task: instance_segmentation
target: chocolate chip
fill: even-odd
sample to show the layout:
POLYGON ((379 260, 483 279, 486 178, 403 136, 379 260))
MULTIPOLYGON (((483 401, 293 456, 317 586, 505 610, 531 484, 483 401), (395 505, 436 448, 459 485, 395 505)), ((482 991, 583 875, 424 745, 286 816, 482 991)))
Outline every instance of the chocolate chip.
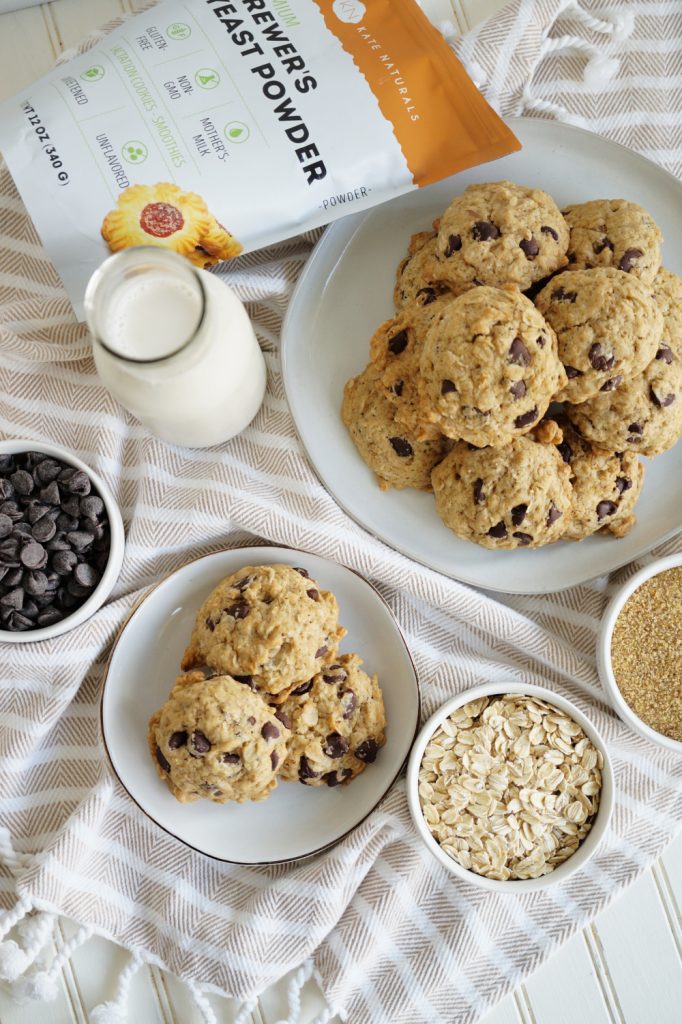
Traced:
POLYGON ((15 524, 13 528, 13 535, 23 544, 27 539, 32 538, 32 528, 28 522, 20 521, 15 524))
POLYGON ((485 496, 483 490, 483 481, 480 477, 474 482, 473 493, 473 499, 475 504, 481 504, 485 500, 485 496))
POLYGON ((264 739, 271 740, 278 738, 280 735, 280 731, 272 722, 266 722, 261 729, 261 734, 264 739))
POLYGON ((54 607, 46 607, 38 616, 36 622, 38 626, 43 627, 52 625, 62 620, 64 614, 54 607))
POLYGON ((608 237, 604 236, 602 239, 593 243, 593 251, 597 256, 601 253, 607 248, 613 252, 614 247, 613 243, 608 237))
POLYGON ((80 553, 84 552, 92 544, 94 537, 92 533, 76 529, 68 533, 68 540, 71 547, 75 552, 80 553))
POLYGON ((328 648, 326 645, 322 645, 315 653, 315 658, 319 658, 323 656, 328 653, 328 648))
POLYGON ((523 379, 515 382, 510 386, 509 391, 516 400, 517 400, 525 396, 526 392, 526 385, 523 379))
POLYGON ((62 500, 61 507, 62 511, 68 515, 76 519, 80 517, 80 498, 76 495, 69 495, 66 499, 62 500))
POLYGON ((451 380, 447 379, 443 379, 441 385, 441 394, 445 395, 449 393, 456 392, 457 390, 455 383, 451 380))
POLYGON ((570 303, 575 303, 577 298, 577 292, 570 291, 566 291, 563 287, 559 287, 552 292, 551 299, 558 301, 566 301, 570 303))
POLYGON ((343 719, 349 719, 355 711, 357 707, 357 698, 353 690, 347 689, 349 690, 343 690, 339 695, 341 700, 345 702, 346 708, 343 715, 343 719))
POLYGON ((47 562, 47 554, 42 545, 32 540, 24 546, 20 555, 20 560, 25 567, 31 569, 42 569, 47 562))
POLYGON ((495 525, 490 528, 487 532, 488 535, 496 539, 505 539, 507 536, 507 529, 504 521, 500 521, 495 525))
POLYGON ((247 719, 248 724, 253 725, 257 724, 256 723, 256 718, 250 715, 247 719))
POLYGON ((676 399, 676 395, 672 393, 662 396, 657 393, 653 386, 651 386, 649 392, 651 401, 658 407, 667 407, 674 403, 676 399))
POLYGON ((164 772, 170 773, 171 767, 169 763, 158 746, 157 744, 156 749, 156 758, 158 763, 164 772))
POLYGON ((537 407, 533 407, 531 410, 515 418, 514 422, 516 428, 523 428, 533 423, 538 417, 538 412, 537 407))
POLYGON ((15 495, 14 489, 10 481, 5 478, 0 478, 0 500, 12 499, 15 495))
POLYGON ((67 539, 67 535, 58 531, 54 538, 46 544, 47 550, 51 552, 70 551, 70 546, 67 539))
POLYGON ((573 452, 568 442, 563 441, 556 446, 564 462, 568 464, 572 457, 573 452))
POLYGON ((301 756, 299 763, 299 769, 298 773, 300 781, 304 782, 308 779, 314 779, 319 778, 321 773, 317 772, 312 769, 308 760, 305 756, 301 756))
POLYGON ((59 551, 54 554, 51 563, 53 570, 60 575, 65 576, 70 574, 78 561, 77 556, 74 552, 69 550, 65 551, 59 551))
POLYGON ((31 494, 34 488, 34 482, 31 474, 23 470, 18 470, 9 478, 15 490, 18 495, 27 496, 31 494))
POLYGON ((290 717, 285 711, 281 709, 274 710, 274 715, 281 723, 285 728, 291 730, 292 726, 292 722, 290 717))
POLYGON ((542 233, 549 234, 555 241, 559 241, 559 236, 556 230, 550 226, 546 225, 542 225, 540 229, 542 233))
POLYGON ((347 739, 337 732, 333 732, 328 735, 322 748, 324 753, 329 757, 335 759, 339 758, 348 752, 349 744, 347 739))
POLYGON ((596 510, 598 521, 600 521, 605 518, 613 515, 617 512, 618 508, 617 504, 609 500, 603 500, 598 503, 596 510))
POLYGON ((207 627, 210 632, 214 632, 215 630, 215 624, 210 617, 206 617, 205 622, 206 627, 207 627))
POLYGON ((530 260, 539 254, 540 245, 533 235, 529 240, 524 239, 520 241, 519 246, 525 254, 526 258, 530 260))
POLYGON ((313 588, 313 589, 306 590, 306 593, 309 598, 318 603, 320 599, 320 594, 318 590, 313 588))
POLYGON ((204 733, 199 730, 195 730, 191 736, 191 745, 194 751, 199 755, 204 754, 210 751, 212 745, 204 733))
POLYGON ((461 250, 462 244, 460 235, 456 234, 449 235, 447 245, 444 252, 445 257, 450 257, 456 252, 461 250))
POLYGON ((519 546, 527 546, 531 544, 533 539, 531 535, 521 532, 514 532, 512 536, 519 541, 519 546))
POLYGON ((307 693, 312 689, 313 683, 313 679, 310 679, 291 691, 291 696, 299 696, 303 695, 307 693))
POLYGON ((402 397, 404 382, 402 381, 398 381, 392 385, 391 390, 393 394, 397 397, 402 397))
POLYGON ((406 349, 408 342, 408 335, 407 330, 402 330, 388 340, 388 348, 391 353, 395 355, 399 355, 406 349))
POLYGON ((643 256, 643 252, 640 249, 632 248, 625 251, 618 264, 618 269, 627 273, 632 269, 634 262, 643 256))
POLYGON ((293 570, 298 573, 305 578, 310 578, 309 575, 308 571, 303 568, 299 567, 293 567, 293 570))
POLYGON ((528 366, 532 358, 530 353, 519 337, 516 337, 512 342, 509 349, 508 363, 524 366, 528 366))
POLYGON ((252 676, 247 674, 248 675, 233 675, 234 680, 241 684, 249 686, 254 692, 256 689, 252 676))
POLYGON ((48 516, 44 516, 36 522, 32 528, 32 536, 39 543, 43 544, 52 539, 56 533, 56 524, 48 516))
POLYGON ((324 674, 322 678, 326 682, 332 684, 345 681, 347 677, 347 673, 339 664, 330 666, 329 670, 329 674, 324 674))
POLYGON ((335 771, 330 772, 326 773, 322 776, 324 782, 330 787, 334 787, 340 784, 344 780, 339 777, 335 771))
POLYGON ((176 731, 171 734, 168 741, 168 745, 170 749, 174 750, 186 745, 188 737, 187 731, 176 731))
POLYGON ((241 760, 240 755, 234 752, 224 752, 220 757, 220 762, 228 764, 238 764, 241 760))
POLYGON ((55 480, 61 471, 62 466, 55 460, 50 458, 46 458, 39 463, 35 469, 35 476, 41 485, 46 485, 55 480))
POLYGON ((24 590, 18 587, 4 594, 0 599, 0 604, 6 608, 14 610, 22 610, 24 599, 24 590))
POLYGON ((479 241, 489 241, 495 239, 501 235, 499 229, 494 223, 487 221, 476 221, 472 228, 472 236, 479 241))
POLYGON ((598 371, 606 371, 611 369, 615 363, 615 355, 607 356, 603 354, 602 348, 599 343, 595 343, 591 347, 588 354, 589 361, 594 369, 598 371))
POLYGON ((370 737, 361 743, 354 751, 355 757, 365 763, 373 763, 375 760, 378 752, 379 746, 375 739, 370 737))
POLYGON ((97 519, 104 513, 104 502, 99 496, 91 494, 80 499, 80 510, 82 515, 90 519, 97 519))
POLYGON ((11 518, 4 513, 0 513, 0 538, 5 538, 11 534, 13 527, 13 522, 11 518))
POLYGON ((637 434, 643 434, 643 426, 638 423, 633 423, 629 425, 628 430, 629 432, 637 434))
POLYGON ((668 364, 671 364, 674 358, 673 352, 668 345, 662 345, 657 351, 655 356, 656 360, 661 360, 668 364))
POLYGON ((389 437, 388 439, 396 454, 400 457, 410 457, 413 453, 413 449, 409 442, 403 438, 399 437, 389 437))
POLYGON ((236 620, 244 619, 250 614, 250 605, 245 601, 239 601, 224 609, 225 613, 236 620))
POLYGON ((511 513, 512 521, 512 525, 519 526, 523 521, 526 515, 528 506, 525 504, 520 504, 512 508, 511 513))
POLYGON ((0 513, 1 513, 9 517, 13 523, 23 519, 23 513, 15 501, 7 500, 0 505, 0 513))
POLYGON ((437 296, 436 289, 429 287, 424 287, 417 290, 415 294, 415 299, 419 299, 423 295, 422 307, 436 300, 437 296))
POLYGON ((22 582, 25 592, 32 596, 41 596, 45 594, 47 590, 47 577, 43 572, 37 570, 23 573, 22 582))
POLYGON ((558 509, 554 502, 551 502, 548 513, 546 522, 549 527, 558 520, 562 515, 562 511, 558 509))
POLYGON ((40 492, 40 501, 48 505, 56 506, 60 505, 61 497, 59 487, 56 481, 52 481, 49 485, 45 486, 40 492))
POLYGON ((632 487, 632 480, 626 477, 617 477, 615 483, 616 488, 620 494, 632 487))
POLYGON ((86 562, 77 564, 73 571, 74 578, 80 586, 91 589, 96 586, 100 579, 100 575, 94 567, 86 562))
POLYGON ((276 751, 272 751, 270 755, 272 770, 275 771, 279 763, 279 756, 276 751))
POLYGON ((66 483, 66 489, 71 493, 83 496, 90 494, 91 486, 89 478, 85 472, 78 470, 69 477, 66 483))
POLYGON ((608 380, 601 386, 600 391, 604 392, 608 392, 614 390, 622 383, 623 377, 622 375, 616 375, 616 376, 608 380))

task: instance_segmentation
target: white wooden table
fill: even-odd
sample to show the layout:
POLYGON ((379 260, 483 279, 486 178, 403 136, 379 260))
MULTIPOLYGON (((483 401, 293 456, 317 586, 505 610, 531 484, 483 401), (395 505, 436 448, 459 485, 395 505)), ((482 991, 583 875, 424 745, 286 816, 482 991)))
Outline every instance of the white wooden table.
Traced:
MULTIPOLYGON (((681 835, 651 869, 589 927, 570 940, 559 953, 495 1008, 480 1024, 682 1024, 682 839, 681 835)), ((54 0, 23 11, 0 16, 0 98, 8 96, 49 69, 57 56, 91 30, 123 12, 131 12, 142 6, 142 0, 54 0)), ((48 1016, 51 1024, 86 1024, 89 1011, 102 1000, 113 998, 118 973, 128 960, 128 954, 110 942, 95 938, 79 949, 62 972, 59 998, 47 1009, 33 1004, 17 1007, 0 985, 0 1024, 34 1024, 48 1016)), ((155 968, 139 971, 132 983, 129 1006, 129 1024, 200 1024, 200 1016, 182 984, 155 968)), ((421 5, 435 22, 451 20, 462 32, 501 7, 504 0, 421 0, 421 5)), ((286 1015, 286 980, 265 992, 252 1016, 253 1024, 273 1024, 286 1015)), ((304 989, 303 1020, 311 1020, 323 1005, 314 983, 304 989)), ((220 1024, 231 1024, 235 1006, 222 998, 209 999, 220 1024)), ((58 944, 74 933, 72 924, 61 923, 58 944)))

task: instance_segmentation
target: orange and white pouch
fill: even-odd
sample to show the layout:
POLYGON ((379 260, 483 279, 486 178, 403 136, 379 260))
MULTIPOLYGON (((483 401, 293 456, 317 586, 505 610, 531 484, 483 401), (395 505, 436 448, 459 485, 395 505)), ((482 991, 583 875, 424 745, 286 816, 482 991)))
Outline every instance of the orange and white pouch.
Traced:
POLYGON ((0 150, 79 316, 87 278, 108 254, 133 245, 152 244, 175 250, 202 268, 273 243, 518 149, 517 139, 483 99, 444 40, 411 0, 165 0, 148 11, 129 19, 90 50, 59 67, 0 107, 0 150))

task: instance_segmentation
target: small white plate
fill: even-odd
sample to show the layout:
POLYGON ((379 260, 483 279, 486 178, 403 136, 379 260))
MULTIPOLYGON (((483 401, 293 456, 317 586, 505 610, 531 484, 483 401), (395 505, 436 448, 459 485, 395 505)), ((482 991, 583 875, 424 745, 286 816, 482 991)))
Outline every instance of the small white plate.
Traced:
POLYGON ((160 827, 190 847, 219 860, 245 864, 273 864, 309 856, 340 840, 371 812, 387 792, 400 771, 415 736, 419 720, 419 691, 413 663, 396 621, 382 598, 361 576, 343 566, 294 549, 260 546, 223 551, 194 561, 167 577, 141 602, 125 624, 112 651, 103 689, 101 709, 104 744, 114 771, 133 800, 160 827), (221 579, 245 565, 281 563, 302 567, 338 599, 341 623, 348 631, 340 650, 359 652, 369 673, 377 672, 384 697, 387 717, 386 742, 376 759, 352 784, 331 789, 281 782, 265 802, 219 805, 206 800, 184 805, 176 801, 158 775, 147 748, 148 717, 164 702, 172 686, 200 604, 221 579))
POLYGON ((505 179, 547 190, 561 206, 594 198, 628 198, 648 208, 665 233, 664 264, 682 275, 682 185, 666 171, 635 153, 581 129, 539 119, 511 119, 509 124, 524 146, 520 152, 408 194, 365 213, 344 218, 329 227, 306 266, 291 301, 283 329, 283 373, 287 397, 300 438, 319 477, 338 503, 364 528, 409 557, 464 582, 501 592, 534 593, 557 591, 586 581, 631 561, 681 528, 679 480, 682 476, 682 443, 658 458, 646 460, 645 484, 637 506, 637 524, 624 539, 596 535, 578 543, 562 542, 535 550, 491 551, 457 538, 438 520, 432 495, 411 490, 382 492, 357 453, 339 416, 345 381, 360 372, 368 360, 369 339, 378 325, 394 313, 392 299, 395 270, 412 232, 428 228, 453 197, 472 183, 505 179))

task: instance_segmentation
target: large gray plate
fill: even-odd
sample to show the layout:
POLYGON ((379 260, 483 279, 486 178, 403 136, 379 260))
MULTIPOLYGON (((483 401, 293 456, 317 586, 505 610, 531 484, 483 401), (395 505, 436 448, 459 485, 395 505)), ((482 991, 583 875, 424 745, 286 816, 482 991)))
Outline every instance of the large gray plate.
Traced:
POLYGON ((520 152, 399 198, 363 214, 350 216, 329 227, 305 268, 291 302, 283 329, 283 370, 287 396, 301 440, 321 480, 340 505, 367 530, 410 557, 455 578, 474 585, 503 592, 532 593, 555 591, 609 572, 630 561, 673 534, 682 527, 682 442, 665 454, 647 462, 645 484, 637 507, 638 525, 623 539, 596 535, 580 543, 560 542, 542 549, 493 552, 456 538, 437 518, 432 496, 412 490, 381 492, 349 439, 339 414, 344 383, 366 365, 369 338, 380 322, 393 313, 392 296, 395 268, 413 231, 427 228, 452 198, 472 182, 506 179, 547 190, 561 206, 593 198, 622 197, 637 201, 651 212, 664 231, 664 263, 669 269, 682 274, 682 185, 666 171, 637 154, 580 129, 538 119, 512 119, 510 125, 524 146, 520 152))

